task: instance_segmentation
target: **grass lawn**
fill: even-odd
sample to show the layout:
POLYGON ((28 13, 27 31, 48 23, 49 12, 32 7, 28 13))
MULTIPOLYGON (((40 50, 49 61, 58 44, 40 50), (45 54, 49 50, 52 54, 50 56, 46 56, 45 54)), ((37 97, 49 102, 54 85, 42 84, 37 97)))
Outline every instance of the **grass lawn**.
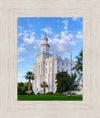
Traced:
POLYGON ((34 101, 38 100, 42 100, 43 102, 43 100, 56 101, 64 101, 62 100, 66 101, 68 100, 69 101, 82 101, 83 97, 82 95, 74 95, 70 96, 64 95, 18 95, 18 100, 21 101, 32 101, 36 100, 34 101))

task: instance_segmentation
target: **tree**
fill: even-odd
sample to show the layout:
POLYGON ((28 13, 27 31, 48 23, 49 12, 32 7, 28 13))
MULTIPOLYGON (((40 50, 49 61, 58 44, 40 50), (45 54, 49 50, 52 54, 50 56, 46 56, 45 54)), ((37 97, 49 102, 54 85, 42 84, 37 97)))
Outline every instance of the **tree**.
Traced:
POLYGON ((78 90, 79 82, 80 81, 76 80, 77 76, 76 73, 70 75, 66 72, 58 72, 56 76, 56 78, 57 82, 56 80, 57 86, 57 91, 55 92, 62 93, 68 91, 70 91, 70 94, 72 90, 78 90))
POLYGON ((49 87, 48 86, 46 82, 41 82, 43 83, 39 85, 41 85, 41 88, 43 88, 43 92, 45 95, 45 88, 49 87))
POLYGON ((79 56, 76 56, 76 64, 73 69, 74 70, 77 72, 78 78, 78 82, 80 79, 81 86, 83 86, 83 79, 82 81, 83 77, 82 79, 83 73, 83 50, 81 50, 81 53, 80 51, 79 56))
POLYGON ((76 56, 76 60, 77 58, 76 63, 76 64, 73 69, 76 70, 76 71, 80 76, 81 77, 83 73, 83 50, 81 50, 81 53, 80 51, 79 56, 76 56))
POLYGON ((17 84, 18 93, 22 92, 22 87, 23 89, 24 83, 22 82, 18 83, 17 84))
POLYGON ((70 79, 68 81, 70 82, 68 82, 70 94, 71 94, 71 91, 74 90, 74 91, 77 90, 81 90, 79 89, 80 81, 81 80, 77 79, 77 74, 76 73, 72 73, 70 76, 70 79))
POLYGON ((69 89, 68 86, 68 81, 70 77, 70 76, 67 72, 61 71, 63 72, 58 72, 56 75, 56 80, 57 88, 56 92, 59 93, 61 93, 67 91, 69 89))
MULTIPOLYGON (((26 91, 28 91, 28 82, 26 83, 20 82, 17 84, 18 90, 18 94, 20 95, 24 95, 25 94, 26 96, 26 91)), ((30 89, 32 89, 32 83, 30 86, 30 89)))
POLYGON ((30 96, 30 88, 31 80, 34 80, 34 74, 30 71, 26 73, 25 78, 25 79, 29 80, 28 89, 28 93, 30 96))

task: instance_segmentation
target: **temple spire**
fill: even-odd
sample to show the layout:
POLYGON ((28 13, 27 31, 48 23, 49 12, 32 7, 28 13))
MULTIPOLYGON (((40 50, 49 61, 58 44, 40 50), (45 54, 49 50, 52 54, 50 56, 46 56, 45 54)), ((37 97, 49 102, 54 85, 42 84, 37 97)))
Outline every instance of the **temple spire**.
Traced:
POLYGON ((42 40, 47 40, 48 41, 47 35, 46 34, 46 30, 44 36, 42 40))
POLYGON ((45 30, 45 34, 44 37, 47 37, 46 32, 45 30))

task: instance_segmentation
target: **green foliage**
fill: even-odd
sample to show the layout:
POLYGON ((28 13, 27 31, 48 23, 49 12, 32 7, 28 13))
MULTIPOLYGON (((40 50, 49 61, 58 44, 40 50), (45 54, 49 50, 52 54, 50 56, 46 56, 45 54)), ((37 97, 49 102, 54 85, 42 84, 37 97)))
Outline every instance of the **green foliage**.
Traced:
POLYGON ((47 87, 48 87, 47 83, 46 82, 42 82, 42 84, 40 84, 42 88, 47 87))
POLYGON ((56 80, 57 86, 57 91, 55 92, 59 93, 66 92, 66 91, 79 90, 78 88, 79 84, 79 82, 80 81, 76 80, 77 75, 76 77, 76 73, 70 75, 66 72, 58 72, 56 76, 56 78, 57 82, 56 80))
POLYGON ((18 90, 18 92, 21 92, 24 85, 24 84, 25 83, 21 82, 17 84, 18 90))
POLYGON ((54 95, 63 95, 60 93, 56 93, 58 92, 54 93, 54 95))
POLYGON ((34 80, 34 76, 33 72, 30 71, 26 73, 25 78, 25 79, 29 80, 28 89, 28 93, 30 96, 31 92, 30 94, 30 88, 31 80, 34 80))
POLYGON ((78 73, 81 77, 83 73, 83 50, 80 50, 82 51, 78 54, 80 55, 76 57, 77 61, 76 59, 76 64, 74 68, 72 69, 76 70, 77 74, 78 73))
POLYGON ((83 87, 83 50, 80 50, 82 51, 78 54, 80 55, 76 57, 77 61, 76 59, 76 64, 73 69, 74 70, 77 72, 78 77, 78 81, 80 81, 81 85, 79 86, 83 87))
POLYGON ((43 88, 44 88, 43 93, 44 95, 45 93, 45 88, 49 87, 48 86, 46 82, 41 82, 43 83, 39 85, 43 88))
MULTIPOLYGON (((22 95, 26 95, 27 94, 26 91, 28 91, 28 81, 27 83, 19 82, 21 83, 17 83, 17 86, 18 94, 22 95)), ((32 90, 32 83, 30 87, 32 90)), ((34 93, 34 92, 33 91, 33 93, 34 93)))
POLYGON ((56 79, 57 87, 57 91, 55 92, 60 93, 67 91, 68 89, 68 83, 67 79, 71 78, 70 77, 68 73, 66 72, 58 72, 56 75, 56 79))
POLYGON ((28 79, 33 80, 34 80, 34 74, 30 71, 26 73, 25 78, 26 79, 30 80, 28 79))
POLYGON ((45 93, 48 95, 53 95, 53 92, 51 91, 49 92, 45 93))
POLYGON ((32 89, 32 91, 31 95, 35 95, 34 91, 32 89))
POLYGON ((40 95, 42 93, 38 92, 37 95, 40 95))

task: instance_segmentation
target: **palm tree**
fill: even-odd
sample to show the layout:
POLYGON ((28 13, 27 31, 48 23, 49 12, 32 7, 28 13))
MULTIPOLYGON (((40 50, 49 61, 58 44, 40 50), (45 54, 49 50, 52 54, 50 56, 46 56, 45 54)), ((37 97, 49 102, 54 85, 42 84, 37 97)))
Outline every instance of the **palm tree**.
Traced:
POLYGON ((44 87, 43 92, 45 95, 45 88, 49 87, 48 86, 46 82, 42 82, 42 84, 40 84, 43 89, 44 87))
POLYGON ((28 93, 30 96, 30 86, 31 80, 34 80, 34 76, 33 72, 30 71, 26 73, 25 78, 25 79, 29 80, 28 89, 28 93))

